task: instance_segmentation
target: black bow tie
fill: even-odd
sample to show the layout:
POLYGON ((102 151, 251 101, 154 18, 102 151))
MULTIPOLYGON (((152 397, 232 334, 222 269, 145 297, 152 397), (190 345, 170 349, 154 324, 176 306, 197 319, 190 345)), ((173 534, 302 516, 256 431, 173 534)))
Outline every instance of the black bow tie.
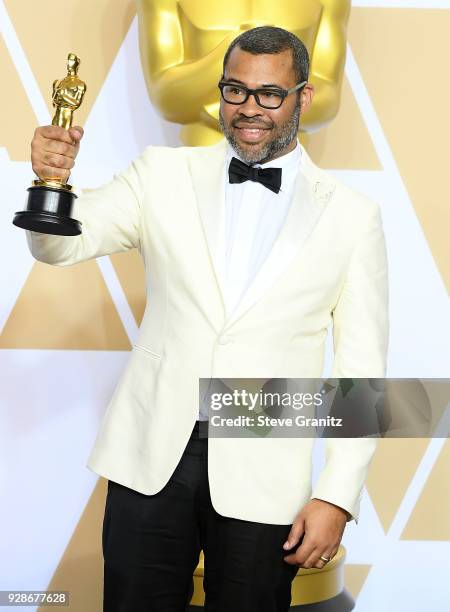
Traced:
POLYGON ((260 183, 275 193, 279 192, 281 185, 281 180, 282 168, 266 168, 266 169, 249 166, 240 160, 234 157, 233 156, 230 162, 228 171, 230 183, 241 183, 247 180, 255 181, 260 183))

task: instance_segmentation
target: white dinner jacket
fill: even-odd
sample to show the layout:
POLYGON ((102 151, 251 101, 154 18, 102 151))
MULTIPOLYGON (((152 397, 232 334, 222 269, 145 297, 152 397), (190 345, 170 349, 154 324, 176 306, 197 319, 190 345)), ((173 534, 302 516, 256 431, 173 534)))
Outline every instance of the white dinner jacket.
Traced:
MULTIPOLYGON (((223 176, 225 159, 225 140, 213 146, 173 148, 150 145, 129 167, 106 185, 82 195, 76 200, 73 215, 83 223, 81 236, 65 237, 26 232, 32 256, 43 262, 63 266, 137 247, 143 258, 146 272, 147 304, 137 340, 107 408, 87 464, 93 472, 145 494, 155 494, 164 487, 179 462, 199 413, 199 377, 244 378, 322 377, 327 327, 333 322, 334 361, 331 377, 385 377, 388 336, 388 296, 386 252, 379 205, 347 187, 313 163, 304 149, 289 214, 270 253, 234 313, 227 321, 215 254, 224 202, 223 176)), ((311 488, 312 438, 210 438, 208 442, 208 472, 212 505, 221 515, 271 524, 291 524, 302 506, 313 496, 345 508, 357 522, 364 481, 377 444, 372 438, 326 440, 326 464, 311 488)))

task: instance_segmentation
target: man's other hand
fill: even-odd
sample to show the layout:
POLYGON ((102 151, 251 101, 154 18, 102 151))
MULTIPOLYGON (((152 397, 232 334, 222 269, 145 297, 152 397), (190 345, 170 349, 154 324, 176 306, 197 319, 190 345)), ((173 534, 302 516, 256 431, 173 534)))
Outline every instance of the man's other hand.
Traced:
POLYGON ((293 553, 289 553, 283 558, 287 563, 299 565, 304 568, 323 568, 326 562, 319 558, 322 556, 331 560, 338 550, 346 524, 350 514, 342 508, 324 500, 313 498, 300 511, 294 521, 286 543, 283 547, 285 551, 289 551, 302 540, 300 545, 293 553))

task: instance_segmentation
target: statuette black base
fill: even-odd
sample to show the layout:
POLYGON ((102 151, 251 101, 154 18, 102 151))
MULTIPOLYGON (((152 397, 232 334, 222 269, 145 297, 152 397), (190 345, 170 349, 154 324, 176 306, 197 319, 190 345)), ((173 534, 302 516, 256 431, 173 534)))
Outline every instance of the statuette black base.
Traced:
POLYGON ((76 195, 70 191, 70 188, 60 189, 41 185, 28 188, 29 195, 26 210, 15 213, 13 224, 21 228, 42 233, 56 235, 73 236, 81 234, 81 223, 70 216, 76 195))
POLYGON ((13 224, 21 228, 42 233, 48 234, 69 236, 73 236, 81 234, 81 223, 75 219, 67 217, 61 217, 55 214, 50 213, 27 211, 20 211, 15 214, 13 224))

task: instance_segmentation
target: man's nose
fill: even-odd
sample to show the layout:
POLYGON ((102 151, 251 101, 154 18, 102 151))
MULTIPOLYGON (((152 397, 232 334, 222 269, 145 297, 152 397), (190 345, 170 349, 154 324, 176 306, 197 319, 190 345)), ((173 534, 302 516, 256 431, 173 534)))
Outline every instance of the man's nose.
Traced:
POLYGON ((251 94, 246 101, 240 105, 239 109, 241 113, 247 116, 253 116, 262 114, 263 109, 257 103, 254 94, 251 94))

